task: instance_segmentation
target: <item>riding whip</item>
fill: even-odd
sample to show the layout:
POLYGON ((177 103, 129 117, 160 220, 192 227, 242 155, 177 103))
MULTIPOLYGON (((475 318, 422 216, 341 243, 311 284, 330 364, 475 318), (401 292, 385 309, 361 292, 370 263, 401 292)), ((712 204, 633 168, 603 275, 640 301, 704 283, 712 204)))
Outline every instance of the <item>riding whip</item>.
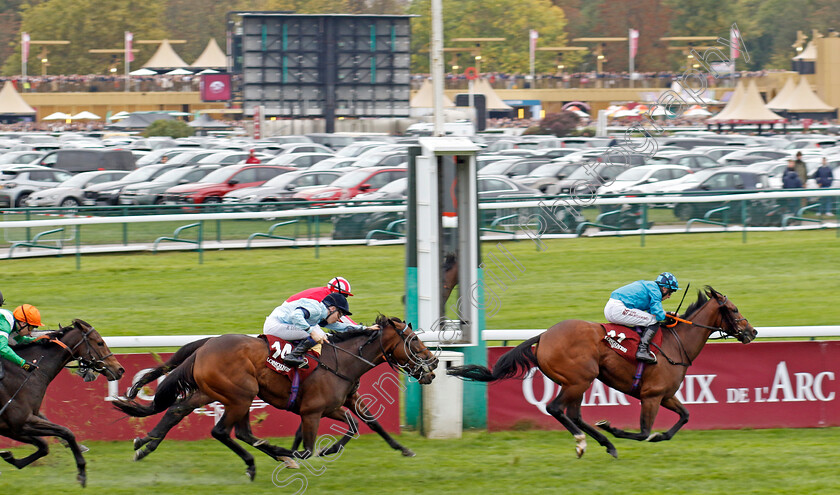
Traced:
MULTIPOLYGON (((2 408, 0 408, 0 417, 3 413, 8 407, 25 385, 28 380, 34 372, 34 369, 33 372, 29 372, 26 377, 17 390, 2 408)), ((42 354, 36 363, 40 361, 43 357, 42 354)))

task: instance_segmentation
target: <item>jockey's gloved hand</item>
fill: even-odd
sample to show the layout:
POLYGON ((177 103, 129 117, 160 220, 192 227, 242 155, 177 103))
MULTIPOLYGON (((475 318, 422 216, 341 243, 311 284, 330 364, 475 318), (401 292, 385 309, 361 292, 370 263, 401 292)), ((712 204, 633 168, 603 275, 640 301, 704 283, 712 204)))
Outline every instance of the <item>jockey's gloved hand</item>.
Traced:
POLYGON ((39 368, 37 365, 31 362, 27 361, 26 360, 22 366, 21 364, 21 368, 30 373, 39 368))
POLYGON ((668 314, 664 320, 663 319, 663 324, 667 326, 671 325, 675 323, 676 323, 676 319, 673 317, 669 315, 668 314))

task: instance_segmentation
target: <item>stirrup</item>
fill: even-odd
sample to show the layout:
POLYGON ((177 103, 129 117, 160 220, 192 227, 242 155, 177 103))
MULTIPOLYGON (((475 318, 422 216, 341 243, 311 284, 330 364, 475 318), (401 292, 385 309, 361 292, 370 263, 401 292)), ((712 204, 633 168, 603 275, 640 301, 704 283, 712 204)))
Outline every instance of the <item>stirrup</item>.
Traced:
POLYGON ((657 360, 656 355, 649 351, 643 352, 637 352, 635 356, 636 360, 644 362, 648 364, 656 364, 657 360))

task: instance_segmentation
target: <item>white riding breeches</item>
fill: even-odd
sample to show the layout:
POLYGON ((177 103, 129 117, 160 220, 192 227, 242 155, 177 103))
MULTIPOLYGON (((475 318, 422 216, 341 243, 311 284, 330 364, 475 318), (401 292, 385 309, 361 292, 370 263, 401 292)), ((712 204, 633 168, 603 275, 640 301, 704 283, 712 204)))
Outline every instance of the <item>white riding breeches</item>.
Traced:
POLYGON ((306 330, 303 330, 293 325, 281 323, 273 319, 267 318, 264 325, 263 334, 271 335, 289 341, 303 340, 310 336, 316 341, 320 341, 326 335, 318 325, 313 326, 306 330))
POLYGON ((632 327, 639 326, 648 326, 657 323, 656 317, 642 310, 628 308, 619 300, 610 298, 604 309, 604 315, 609 322, 625 325, 632 327))

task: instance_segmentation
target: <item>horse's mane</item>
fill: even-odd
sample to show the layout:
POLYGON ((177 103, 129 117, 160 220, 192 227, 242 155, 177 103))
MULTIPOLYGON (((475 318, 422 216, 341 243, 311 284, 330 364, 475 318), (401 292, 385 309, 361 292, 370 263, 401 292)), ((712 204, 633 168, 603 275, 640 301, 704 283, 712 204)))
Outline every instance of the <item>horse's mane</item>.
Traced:
MULTIPOLYGON (((689 306, 681 317, 685 319, 698 310, 707 302, 709 301, 709 297, 704 292, 708 292, 713 298, 717 299, 721 294, 711 287, 711 286, 706 285, 703 290, 698 290, 698 297, 696 301, 689 306)), ((732 312, 725 306, 721 306, 720 314, 727 325, 731 328, 736 328, 736 326, 732 312)))
MULTIPOLYGON (((59 329, 55 330, 49 330, 45 332, 38 332, 38 336, 44 336, 50 339, 59 339, 65 336, 65 334, 76 327, 78 322, 78 327, 91 327, 88 323, 79 319, 73 319, 70 325, 66 326, 59 325, 59 329)), ((39 345, 34 343, 22 344, 15 346, 18 348, 24 348, 31 345, 39 345)))
POLYGON ((377 331, 373 330, 352 330, 344 332, 331 333, 329 337, 330 342, 335 344, 345 342, 352 339, 360 337, 370 337, 374 335, 377 331))

